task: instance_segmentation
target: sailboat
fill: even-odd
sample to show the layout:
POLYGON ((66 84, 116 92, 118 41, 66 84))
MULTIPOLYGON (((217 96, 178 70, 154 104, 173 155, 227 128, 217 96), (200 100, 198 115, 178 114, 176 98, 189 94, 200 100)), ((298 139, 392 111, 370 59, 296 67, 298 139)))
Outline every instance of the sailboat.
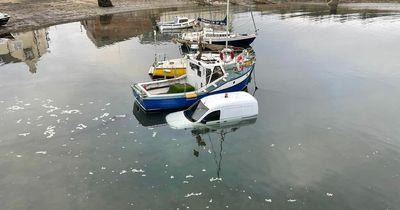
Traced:
MULTIPOLYGON (((201 42, 198 40, 203 40, 205 43, 210 44, 219 45, 223 45, 227 40, 229 45, 237 47, 249 46, 255 39, 257 35, 257 29, 255 29, 255 33, 250 34, 240 33, 233 33, 229 31, 229 20, 228 22, 229 14, 229 0, 228 0, 227 4, 227 8, 228 8, 226 17, 227 27, 227 31, 219 30, 214 30, 213 28, 209 28, 205 27, 202 31, 198 32, 192 32, 182 33, 180 39, 176 39, 176 41, 182 44, 189 46, 201 42)), ((254 18, 253 21, 254 24, 254 18)))

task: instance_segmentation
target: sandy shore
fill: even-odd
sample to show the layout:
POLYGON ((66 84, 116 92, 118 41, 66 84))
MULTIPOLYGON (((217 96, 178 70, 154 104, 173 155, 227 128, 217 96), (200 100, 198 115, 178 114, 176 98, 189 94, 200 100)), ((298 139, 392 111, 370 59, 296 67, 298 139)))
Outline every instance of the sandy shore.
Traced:
POLYGON ((195 2, 191 0, 112 0, 114 7, 106 8, 98 7, 97 0, 0 0, 0 12, 7 13, 12 16, 6 26, 0 26, 0 34, 38 28, 39 27, 47 26, 74 21, 98 15, 148 9, 175 7, 185 7, 196 6, 195 2))

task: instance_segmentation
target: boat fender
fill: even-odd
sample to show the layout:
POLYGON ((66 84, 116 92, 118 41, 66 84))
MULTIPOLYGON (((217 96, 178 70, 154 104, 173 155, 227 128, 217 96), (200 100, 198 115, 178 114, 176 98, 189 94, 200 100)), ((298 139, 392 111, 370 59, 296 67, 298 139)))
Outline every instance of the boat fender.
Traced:
POLYGON ((237 72, 242 71, 243 71, 245 64, 244 60, 242 55, 239 55, 236 59, 237 66, 236 67, 237 71, 236 69, 237 72))
POLYGON ((220 59, 226 63, 227 63, 233 60, 234 56, 234 51, 231 49, 223 49, 220 53, 220 59))

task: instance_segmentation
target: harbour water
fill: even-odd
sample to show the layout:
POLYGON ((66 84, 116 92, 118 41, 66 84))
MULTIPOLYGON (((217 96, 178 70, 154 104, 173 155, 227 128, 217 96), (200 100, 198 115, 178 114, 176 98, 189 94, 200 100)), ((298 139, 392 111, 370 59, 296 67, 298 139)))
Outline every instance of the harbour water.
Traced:
MULTIPOLYGON (((110 15, 10 35, 0 40, 0 209, 257 209, 398 209, 400 205, 400 62, 400 6, 393 4, 368 4, 363 7, 351 5, 339 8, 334 15, 325 7, 300 5, 282 8, 256 7, 253 12, 259 35, 253 44, 257 57, 256 72, 247 90, 259 100, 259 115, 257 121, 215 130, 174 130, 168 127, 163 120, 164 113, 143 114, 135 108, 130 86, 133 82, 148 80, 147 72, 154 59, 155 52, 174 58, 181 56, 179 46, 169 41, 174 35, 158 34, 155 42, 153 31, 154 21, 180 15, 195 16, 199 12, 191 9, 153 10, 110 15)), ((232 22, 234 31, 249 32, 254 30, 248 8, 233 7, 232 22)), ((202 8, 203 14, 222 19, 223 8, 202 8)))

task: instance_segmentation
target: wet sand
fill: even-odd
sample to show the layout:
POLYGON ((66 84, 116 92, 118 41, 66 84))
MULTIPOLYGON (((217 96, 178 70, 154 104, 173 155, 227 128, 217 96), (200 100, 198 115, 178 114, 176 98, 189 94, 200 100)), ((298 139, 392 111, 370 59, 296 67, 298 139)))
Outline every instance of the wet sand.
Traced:
POLYGON ((0 0, 0 12, 7 13, 12 17, 5 26, 0 26, 0 34, 38 28, 39 27, 54 25, 56 24, 69 22, 99 15, 124 12, 147 9, 153 9, 173 7, 189 7, 197 5, 194 1, 188 0, 112 0, 114 7, 106 8, 98 7, 97 0, 0 0))

